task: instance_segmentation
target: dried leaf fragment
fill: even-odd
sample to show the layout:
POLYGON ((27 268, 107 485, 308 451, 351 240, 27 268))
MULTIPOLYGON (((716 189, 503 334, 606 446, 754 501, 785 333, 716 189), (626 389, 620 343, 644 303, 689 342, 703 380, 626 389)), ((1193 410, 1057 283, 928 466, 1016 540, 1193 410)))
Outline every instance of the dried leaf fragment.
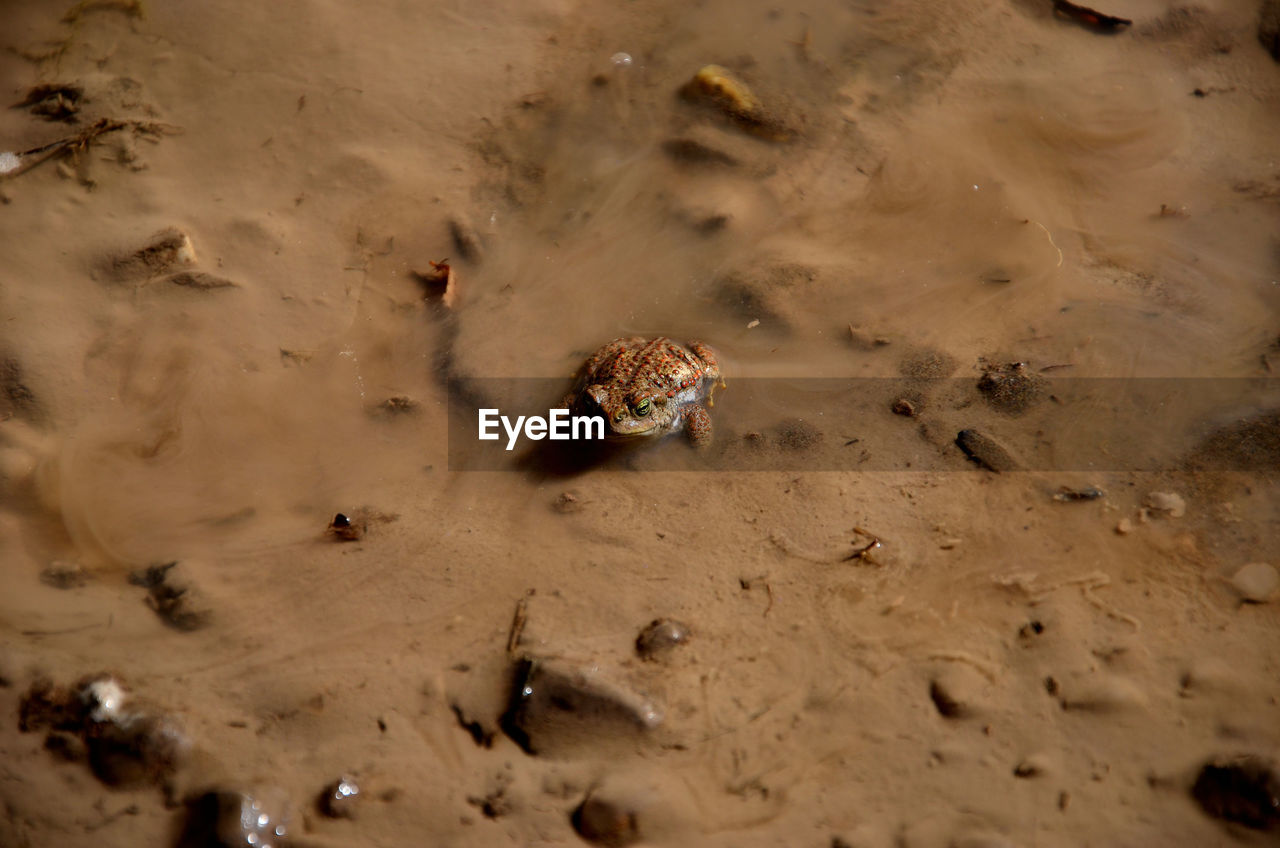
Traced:
POLYGON ((1067 0, 1054 0, 1054 11, 1058 15, 1074 21, 1084 26, 1102 32, 1112 32, 1132 24, 1132 20, 1104 14, 1088 7, 1078 5, 1067 0))
POLYGON ((687 101, 705 103, 716 108, 732 121, 747 132, 775 141, 786 141, 791 135, 790 130, 768 110, 764 106, 745 83, 735 77, 732 72, 722 66, 711 64, 700 69, 695 76, 680 89, 680 93, 687 101))
POLYGON ((412 275, 423 285, 428 300, 437 300, 447 308, 451 309, 456 305, 457 297, 456 275, 446 260, 439 262, 430 261, 431 270, 427 271, 411 271, 412 275))

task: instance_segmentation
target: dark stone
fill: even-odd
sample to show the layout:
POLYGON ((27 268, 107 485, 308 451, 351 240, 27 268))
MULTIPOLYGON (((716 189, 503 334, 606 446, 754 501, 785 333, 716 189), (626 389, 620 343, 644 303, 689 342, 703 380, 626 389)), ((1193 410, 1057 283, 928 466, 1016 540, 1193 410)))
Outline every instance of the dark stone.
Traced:
POLYGON ((113 786, 127 786, 161 782, 171 775, 181 761, 187 739, 174 721, 166 716, 144 713, 131 713, 119 720, 93 721, 86 725, 84 738, 91 770, 103 782, 113 786))
POLYGON ((972 428, 958 432, 955 442, 965 455, 983 468, 996 472, 1019 470, 1020 465, 1005 448, 993 439, 972 428))
POLYGON ((1194 798, 1208 815, 1260 830, 1272 830, 1280 826, 1280 779, 1274 762, 1253 755, 1231 758, 1215 758, 1203 766, 1191 791, 1194 798))
POLYGON ((662 723, 662 712, 639 692, 597 673, 596 668, 585 669, 557 660, 522 658, 515 664, 507 709, 498 721, 503 732, 530 755, 554 753, 615 743, 626 744, 662 723))
POLYGON ((1263 0, 1260 6, 1259 15, 1258 37, 1261 44, 1274 59, 1280 62, 1280 0, 1263 0))
POLYGON ((130 582, 148 589, 147 603, 167 625, 184 632, 194 631, 207 625, 213 615, 201 592, 195 587, 186 568, 175 562, 153 566, 130 575, 130 582))
POLYGON ((322 814, 330 818, 352 818, 355 814, 356 805, 360 796, 360 789, 354 778, 344 774, 338 779, 330 783, 321 794, 317 802, 317 807, 322 814))
POLYGON ((929 695, 939 714, 946 718, 958 718, 963 716, 966 710, 963 704, 947 690, 943 684, 935 680, 930 683, 929 695))

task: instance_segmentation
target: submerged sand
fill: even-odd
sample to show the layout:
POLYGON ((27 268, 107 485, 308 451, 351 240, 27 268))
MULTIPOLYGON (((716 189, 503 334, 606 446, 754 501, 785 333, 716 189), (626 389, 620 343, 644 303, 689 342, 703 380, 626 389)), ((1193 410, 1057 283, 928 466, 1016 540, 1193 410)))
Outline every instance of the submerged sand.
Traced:
POLYGON ((1240 793, 1264 798, 1280 744, 1280 604, 1266 585, 1280 561, 1275 397, 1265 380, 1280 360, 1280 67, 1260 43, 1255 3, 1112 0, 1101 10, 1133 21, 1108 34, 1055 14, 1052 2, 646 3, 154 3, 10 4, 4 14, 0 78, 16 107, 0 111, 0 150, 27 152, 110 119, 122 125, 0 182, 0 562, 0 846, 208 845, 199 799, 214 791, 268 798, 297 846, 570 844, 892 846, 1260 844, 1275 837, 1275 817, 1249 822, 1240 793), (449 438, 467 387, 495 378, 567 378, 587 353, 615 336, 662 334, 714 344, 730 384, 715 409, 717 450, 710 459, 676 440, 619 464, 484 470, 449 438), (1049 389, 995 396, 978 385, 990 374, 1175 386, 1135 407, 1162 422, 1159 438, 1088 429, 1082 405, 1049 389), (159 754, 134 737, 103 755, 103 719, 34 709, 41 679, 57 688, 112 674, 173 733, 159 754), (697 70, 714 62, 751 90, 769 120, 752 122, 679 94, 697 70), (982 470, 954 442, 970 427, 1021 461, 1018 471, 982 470), (807 378, 868 378, 866 395, 814 403, 807 378), (1196 786, 1205 764, 1253 768, 1246 788, 1196 786), (415 275, 446 258, 456 277, 447 307, 415 275), (637 637, 656 618, 680 638, 651 657, 637 654, 637 637), (345 774, 361 792, 339 811, 316 802, 345 774), (1068 439, 1108 450, 1115 464, 1073 465, 1068 439), (338 512, 357 525, 347 542, 327 529, 338 512))

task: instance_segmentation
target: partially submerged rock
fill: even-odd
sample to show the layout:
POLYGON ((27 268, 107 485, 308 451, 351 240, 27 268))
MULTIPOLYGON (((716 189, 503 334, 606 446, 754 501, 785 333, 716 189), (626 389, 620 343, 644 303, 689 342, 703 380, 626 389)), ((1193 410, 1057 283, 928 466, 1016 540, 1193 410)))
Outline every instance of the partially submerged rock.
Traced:
POLYGON ((766 139, 776 141, 787 141, 794 133, 774 111, 767 109, 746 84, 731 71, 719 65, 709 64, 700 69, 680 90, 680 95, 691 102, 705 104, 717 110, 741 129, 766 139))
POLYGON ((642 630, 636 640, 636 653, 644 659, 658 659, 670 653, 674 648, 687 643, 690 637, 690 631, 687 625, 673 619, 661 618, 653 621, 642 630))
POLYGON ((1229 581, 1232 587, 1244 601, 1255 603, 1264 603, 1275 597, 1280 585, 1280 575, 1275 567, 1267 563, 1258 562, 1245 565, 1233 574, 1229 581))
POLYGON ((1005 447, 990 437, 974 429, 967 429, 959 432, 955 440, 956 444, 967 457, 983 468, 996 472, 1018 471, 1021 466, 1005 447))
POLYGON ((1274 761, 1256 756, 1217 757, 1204 764, 1197 776, 1190 793, 1208 815, 1255 829, 1271 831, 1280 826, 1280 778, 1274 761))
POLYGON ((271 787, 248 792, 225 788, 209 790, 187 800, 187 821, 176 848, 283 848, 289 844, 292 817, 289 799, 282 789, 271 787))
POLYGON ((169 227, 151 236, 143 246, 131 252, 113 257, 107 262, 111 277, 120 282, 136 282, 155 278, 195 264, 196 254, 189 235, 176 227, 169 227))
POLYGON ((528 753, 533 754, 574 747, 583 743, 597 744, 606 739, 622 739, 654 729, 662 723, 665 714, 657 704, 622 681, 609 678, 592 666, 576 666, 562 660, 525 658, 518 661, 514 670, 514 683, 507 710, 500 720, 502 730, 528 753))
POLYGON ((322 814, 331 818, 350 818, 354 816, 357 803, 360 797, 360 788, 355 778, 349 775, 344 775, 335 781, 329 784, 321 794, 317 806, 322 814))
POLYGON ((192 579, 189 567, 176 561, 153 566, 130 575, 130 582, 147 589, 147 603, 167 625, 182 631, 194 631, 207 625, 212 617, 212 609, 207 599, 192 579))
POLYGON ((585 840, 594 844, 616 848, 632 844, 640 839, 639 827, 635 811, 610 799, 593 796, 588 796, 571 814, 571 822, 576 832, 585 840))
POLYGON ((19 729, 24 732, 47 730, 46 748, 67 758, 85 758, 94 775, 112 787, 166 782, 185 759, 191 745, 176 717, 136 701, 121 680, 107 673, 85 677, 71 689, 59 687, 44 679, 35 681, 20 703, 19 729))
POLYGON ((1280 62, 1280 0, 1263 0, 1259 12, 1258 39, 1261 44, 1274 59, 1280 62))
POLYGON ((363 538, 375 525, 394 522, 399 516, 395 514, 384 513, 369 507, 363 507, 348 513, 336 513, 327 529, 329 537, 337 541, 357 541, 363 538))
POLYGON ((1179 494, 1171 492, 1152 492, 1146 498, 1145 505, 1152 513, 1171 518, 1179 518, 1186 514, 1186 502, 1179 494))
POLYGON ((435 302, 449 309, 454 308, 457 302, 458 294, 456 274, 451 266, 446 261, 438 262, 430 261, 428 270, 414 270, 410 273, 419 283, 423 287, 425 299, 430 302, 435 302))

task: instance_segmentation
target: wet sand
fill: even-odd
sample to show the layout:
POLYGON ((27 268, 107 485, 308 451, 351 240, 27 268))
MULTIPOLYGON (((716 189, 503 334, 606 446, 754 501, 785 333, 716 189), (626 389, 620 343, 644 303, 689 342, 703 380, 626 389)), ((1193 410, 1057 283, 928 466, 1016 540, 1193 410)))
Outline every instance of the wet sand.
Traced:
POLYGON ((881 846, 1265 844, 1275 838, 1280 709, 1276 417, 1271 391, 1198 391, 1269 376, 1280 361, 1280 66, 1261 43, 1257 3, 1118 0, 1099 9, 1133 21, 1108 34, 1053 13, 1052 2, 727 3, 691 3, 82 4, 67 14, 35 2, 6 10, 0 77, 15 108, 0 110, 0 150, 28 152, 111 119, 122 125, 0 181, 0 554, 7 590, 0 594, 0 846, 207 845, 215 817, 248 793, 299 846, 600 844, 881 846), (485 471, 449 441, 464 387, 513 377, 560 381, 610 338, 661 335, 713 344, 728 380, 710 456, 673 440, 623 463, 485 471), (1115 463, 1079 468, 1063 459, 1069 439, 1098 446, 1078 403, 1027 379, 1185 380, 1197 403, 1147 401, 1165 423, 1155 440, 1106 434, 1115 463), (747 116, 681 90, 708 63, 724 67, 761 105, 747 116), (809 378, 865 378, 880 391, 828 406, 807 394, 809 378), (416 275, 444 259, 456 274, 449 306, 416 275), (360 793, 325 804, 343 775, 360 793))

